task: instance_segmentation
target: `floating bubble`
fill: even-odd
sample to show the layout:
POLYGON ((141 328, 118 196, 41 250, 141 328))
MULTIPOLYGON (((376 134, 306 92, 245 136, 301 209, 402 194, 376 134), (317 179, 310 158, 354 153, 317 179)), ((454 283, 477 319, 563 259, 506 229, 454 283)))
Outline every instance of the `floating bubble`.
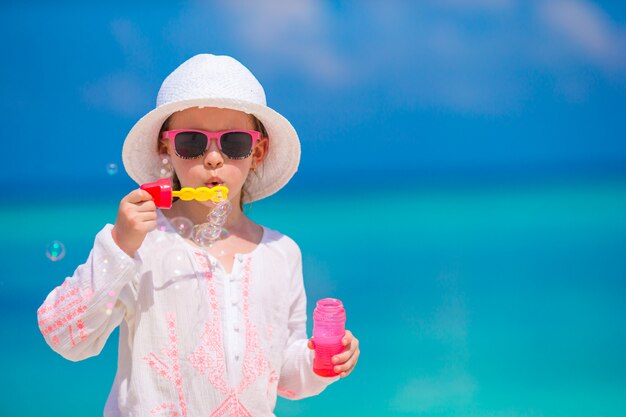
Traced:
POLYGON ((211 242, 211 241, 205 238, 203 233, 199 230, 193 237, 194 242, 198 245, 201 246, 209 246, 210 248, 211 242))
MULTIPOLYGON (((157 227, 156 229, 161 232, 166 232, 168 231, 170 227, 169 222, 165 217, 159 217, 161 216, 157 217, 157 227)), ((166 233, 159 233, 157 234, 156 235, 156 243, 160 245, 163 244, 164 241, 169 238, 168 234, 166 233)))
POLYGON ((113 303, 110 302, 106 304, 107 309, 112 309, 113 307, 113 303))
POLYGON ((219 223, 221 226, 225 222, 231 208, 229 200, 218 204, 211 212, 207 217, 208 222, 219 223))
POLYGON ((112 314, 112 310, 110 309, 108 309, 104 312, 108 315, 111 315, 112 314))
POLYGON ((111 297, 115 297, 116 294, 115 291, 111 290, 108 293, 108 295, 111 297))
POLYGON ((226 200, 226 201, 218 203, 207 217, 207 222, 198 227, 193 237, 194 241, 199 245, 204 246, 210 246, 217 240, 224 237, 229 232, 223 228, 231 209, 230 201, 226 200))
POLYGON ((117 174, 118 170, 118 168, 117 164, 113 163, 109 163, 107 166, 107 172, 109 175, 113 175, 117 174))
POLYGON ((161 161, 162 165, 161 169, 160 170, 160 174, 161 178, 171 178, 173 175, 173 167, 171 163, 170 162, 169 158, 165 157, 163 157, 161 161))
POLYGON ((57 261, 62 259, 65 255, 65 249, 64 245, 60 241, 54 240, 47 246, 46 251, 46 256, 52 261, 57 261))
POLYGON ((225 214, 212 212, 209 216, 208 220, 212 223, 220 225, 224 223, 226 219, 226 215, 225 214))
POLYGON ((221 229, 216 227, 212 227, 211 226, 203 228, 200 234, 203 238, 210 241, 213 241, 218 240, 221 234, 221 229))
POLYGON ((193 230, 193 222, 185 217, 175 217, 169 221, 174 229, 175 229, 178 234, 184 238, 189 238, 193 230))

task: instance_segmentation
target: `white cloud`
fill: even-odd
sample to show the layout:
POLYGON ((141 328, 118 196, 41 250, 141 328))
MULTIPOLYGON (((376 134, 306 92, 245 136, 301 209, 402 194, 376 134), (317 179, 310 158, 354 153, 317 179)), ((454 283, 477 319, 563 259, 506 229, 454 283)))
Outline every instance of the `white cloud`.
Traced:
POLYGON ((510 10, 516 6, 517 2, 516 0, 434 0, 433 3, 437 5, 437 6, 464 11, 488 11, 501 12, 510 10))
POLYGON ((110 111, 126 117, 137 117, 143 111, 151 105, 148 99, 149 95, 143 80, 138 76, 128 72, 120 72, 109 74, 92 83, 85 86, 82 90, 82 96, 84 101, 92 106, 110 111))
POLYGON ((333 36, 332 26, 336 18, 325 6, 325 3, 314 0, 286 1, 276 0, 257 2, 235 1, 230 0, 222 3, 223 8, 234 22, 237 29, 231 35, 238 37, 241 46, 268 62, 278 59, 284 67, 298 71, 316 83, 337 86, 348 80, 347 64, 338 53, 332 42, 333 36))
POLYGON ((149 41, 146 37, 142 35, 139 29, 134 23, 127 19, 116 19, 111 24, 111 33, 124 53, 125 59, 125 67, 137 71, 150 70, 153 66, 153 51, 149 41))
MULTIPOLYGON (((521 2, 502 0, 441 0, 409 7, 404 4, 394 8, 375 2, 367 2, 368 27, 372 35, 375 64, 368 67, 369 75, 362 78, 364 85, 389 73, 388 95, 390 102, 403 106, 442 107, 465 113, 497 114, 513 111, 535 94, 538 78, 551 82, 554 93, 572 102, 584 102, 600 78, 623 86, 626 79, 626 28, 617 24, 597 6, 585 0, 566 0, 521 2)), ((366 53, 350 55, 357 69, 367 61, 366 53)))
POLYGON ((619 28, 611 21, 610 17, 594 4, 583 0, 557 0, 546 2, 537 2, 538 18, 549 30, 559 36, 561 41, 566 42, 572 51, 587 61, 609 70, 625 68, 626 58, 626 40, 623 28, 619 28))
MULTIPOLYGON (((253 2, 238 0, 210 3, 198 1, 186 5, 177 16, 164 24, 163 35, 185 59, 190 53, 207 52, 232 54, 249 66, 265 84, 286 80, 303 84, 297 88, 301 94, 316 94, 320 91, 358 96, 361 90, 368 89, 379 95, 391 107, 438 107, 463 113, 496 114, 514 111, 535 95, 539 78, 551 82, 555 93, 570 101, 579 102, 587 98, 599 78, 623 82, 626 78, 626 29, 615 22, 597 6, 586 0, 565 0, 520 2, 516 0, 448 0, 420 2, 388 2, 366 1, 334 8, 328 3, 315 0, 253 2)), ((151 65, 150 47, 136 27, 126 20, 114 22, 113 33, 125 52, 130 69, 151 65)), ((351 111, 357 115, 371 111, 365 104, 355 100, 351 111)), ((301 105, 308 105, 306 95, 301 105)))
POLYGON ((82 92, 83 100, 89 105, 107 110, 120 115, 133 118, 141 115, 141 112, 153 105, 157 93, 149 92, 148 80, 152 78, 153 60, 151 44, 140 32, 136 25, 126 19, 117 19, 111 22, 111 34, 124 54, 124 64, 122 69, 105 75, 83 87, 82 92))
POLYGON ((327 3, 314 0, 286 1, 273 0, 261 2, 255 2, 236 0, 229 0, 210 4, 199 1, 189 4, 169 27, 179 31, 179 27, 184 27, 186 33, 173 33, 167 37, 182 49, 199 50, 213 52, 217 45, 213 41, 215 34, 210 26, 211 21, 229 22, 229 24, 220 24, 221 49, 230 43, 247 58, 246 63, 254 62, 255 72, 277 77, 287 74, 296 74, 315 85, 332 86, 343 86, 350 80, 347 64, 333 43, 333 34, 332 25, 336 17, 325 7, 327 3))
MULTIPOLYGON (((427 6, 401 9, 392 14, 377 3, 368 3, 368 26, 372 34, 369 38, 376 59, 367 68, 368 76, 362 78, 367 80, 384 78, 391 103, 402 106, 413 106, 442 107, 470 113, 497 113, 510 110, 525 96, 524 86, 511 82, 512 60, 516 59, 514 50, 509 43, 514 41, 510 33, 503 32, 498 18, 508 22, 515 14, 504 2, 496 11, 484 3, 472 3, 474 8, 470 10, 466 4, 462 9, 459 2, 451 2, 457 5, 451 13, 449 4, 432 3, 427 6), (470 24, 478 12, 484 14, 485 25, 478 30, 470 24)), ((352 66, 361 68, 367 59, 366 52, 353 58, 359 61, 352 66)))

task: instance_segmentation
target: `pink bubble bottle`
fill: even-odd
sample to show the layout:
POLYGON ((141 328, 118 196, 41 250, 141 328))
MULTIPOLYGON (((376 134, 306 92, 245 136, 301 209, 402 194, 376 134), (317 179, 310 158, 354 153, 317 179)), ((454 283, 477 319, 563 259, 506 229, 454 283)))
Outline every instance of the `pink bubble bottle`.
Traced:
POLYGON ((331 377, 339 375, 333 371, 334 365, 332 362, 332 357, 344 351, 344 347, 342 343, 342 339, 345 334, 345 329, 346 313, 343 305, 340 300, 331 298, 327 298, 318 300, 313 316, 314 320, 313 335, 315 350, 313 369, 316 374, 325 377, 331 377))

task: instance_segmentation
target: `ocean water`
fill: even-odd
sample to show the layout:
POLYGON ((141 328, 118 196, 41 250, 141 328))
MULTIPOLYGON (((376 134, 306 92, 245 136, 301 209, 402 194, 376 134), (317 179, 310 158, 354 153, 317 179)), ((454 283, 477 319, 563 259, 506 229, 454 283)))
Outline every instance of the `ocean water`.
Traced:
MULTIPOLYGON (((328 388, 319 396, 298 401, 279 399, 275 412, 280 416, 543 416, 626 416, 626 179, 605 178, 584 180, 418 186, 407 185, 385 190, 356 185, 348 188, 292 190, 252 205, 248 213, 254 220, 294 237, 302 249, 310 317, 316 298, 341 297, 348 311, 347 327, 360 339, 362 355, 353 374, 328 388)), ((100 416, 116 370, 117 330, 99 356, 79 362, 66 361, 46 345, 37 327, 36 311, 47 294, 86 259, 97 231, 107 222, 114 222, 119 195, 78 200, 75 196, 42 203, 28 200, 7 201, 2 208, 0 306, 3 318, 1 351, 5 385, 0 394, 0 416, 100 416), (55 239, 65 243, 66 257, 54 263, 45 256, 46 245, 55 239)))

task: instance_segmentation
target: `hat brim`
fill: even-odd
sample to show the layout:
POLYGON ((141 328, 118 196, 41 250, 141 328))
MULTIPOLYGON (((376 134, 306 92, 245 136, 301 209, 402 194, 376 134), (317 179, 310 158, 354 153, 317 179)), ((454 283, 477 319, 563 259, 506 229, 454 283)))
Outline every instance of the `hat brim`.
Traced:
POLYGON ((175 112, 194 107, 216 107, 241 111, 256 116, 263 124, 269 137, 269 151, 262 164, 255 174, 249 175, 244 186, 245 191, 244 204, 259 200, 273 194, 283 187, 293 176, 297 170, 300 159, 300 144, 297 133, 289 121, 277 112, 266 106, 242 100, 223 98, 199 98, 166 103, 149 112, 134 125, 125 139, 122 152, 122 159, 126 171, 131 178, 140 185, 160 179, 161 161, 158 151, 158 135, 165 120, 175 112))

